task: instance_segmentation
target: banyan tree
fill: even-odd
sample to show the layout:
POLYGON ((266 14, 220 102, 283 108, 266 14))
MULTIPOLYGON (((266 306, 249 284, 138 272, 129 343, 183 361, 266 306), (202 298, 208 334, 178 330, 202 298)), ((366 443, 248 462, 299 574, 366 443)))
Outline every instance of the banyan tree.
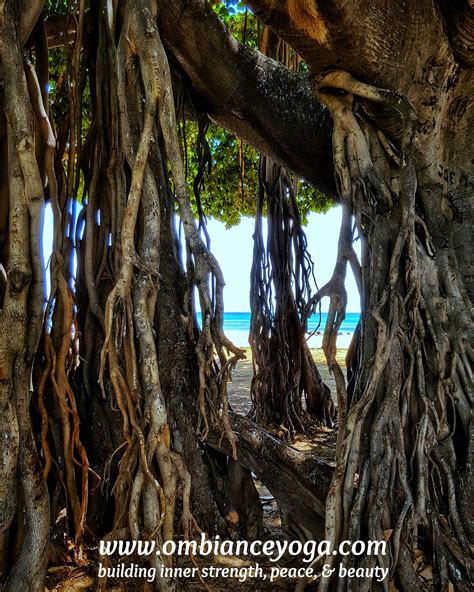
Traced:
MULTIPOLYGON (((472 236, 474 8, 469 0, 401 2, 327 0, 249 0, 248 13, 299 57, 305 68, 293 69, 235 38, 206 0, 0 0, 0 436, 0 572, 5 591, 44 590, 47 565, 86 561, 90 546, 100 538, 154 539, 158 547, 175 536, 192 538, 201 531, 226 536, 229 510, 236 511, 249 536, 259 536, 260 509, 250 470, 257 474, 275 496, 290 535, 301 538, 327 538, 334 546, 344 540, 387 540, 386 557, 329 555, 313 566, 371 567, 378 561, 390 570, 388 580, 321 578, 318 590, 381 589, 421 590, 424 582, 412 559, 421 552, 432 567, 434 589, 465 591, 472 586, 473 506, 473 240, 472 236), (300 326, 325 297, 331 301, 322 345, 337 386, 338 437, 335 468, 323 462, 312 463, 249 419, 234 414, 229 407, 227 383, 244 352, 230 342, 223 331, 224 277, 203 229, 204 217, 191 193, 178 122, 181 116, 209 121, 254 147, 271 166, 261 173, 260 215, 264 196, 270 209, 278 179, 285 187, 279 199, 301 247, 303 240, 292 193, 293 174, 343 208, 337 259, 332 279, 311 293, 301 293, 300 326), (345 276, 350 265, 360 288, 362 318, 348 357, 346 377, 336 358, 337 335, 346 307, 345 276), (41 255, 45 203, 51 207, 54 231, 51 259, 45 263, 41 255), (352 246, 356 235, 363 245, 360 262, 352 246)), ((157 577, 156 589, 174 590, 177 582, 157 577)), ((169 558, 155 555, 153 566, 168 565, 169 558)))

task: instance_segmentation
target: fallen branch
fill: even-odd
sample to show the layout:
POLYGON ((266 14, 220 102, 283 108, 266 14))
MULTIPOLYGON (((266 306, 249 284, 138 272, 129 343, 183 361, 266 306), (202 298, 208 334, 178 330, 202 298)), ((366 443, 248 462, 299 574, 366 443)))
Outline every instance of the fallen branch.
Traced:
MULTIPOLYGON (((232 412, 230 416, 232 429, 237 436, 237 462, 254 473, 274 495, 284 523, 293 536, 320 539, 324 538, 325 503, 334 467, 312 455, 301 452, 274 437, 249 419, 232 412)), ((218 434, 210 433, 206 443, 213 448, 231 456, 232 449, 227 439, 221 442, 218 434)))

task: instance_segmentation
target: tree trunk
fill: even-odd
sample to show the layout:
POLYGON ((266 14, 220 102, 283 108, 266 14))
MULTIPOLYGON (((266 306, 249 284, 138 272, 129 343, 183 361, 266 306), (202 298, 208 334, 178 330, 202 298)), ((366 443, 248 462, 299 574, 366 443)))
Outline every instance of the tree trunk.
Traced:
MULTIPOLYGON (((473 7, 440 9, 427 2, 416 3, 401 15, 401 5, 393 5, 377 17, 378 3, 311 2, 274 4, 266 0, 252 0, 257 14, 306 58, 314 74, 313 85, 317 98, 326 104, 333 119, 333 149, 336 180, 346 211, 346 228, 342 228, 337 269, 328 288, 333 297, 324 345, 338 385, 341 419, 337 467, 327 503, 327 537, 336 542, 346 538, 389 538, 390 556, 386 560, 391 576, 404 591, 422 586, 412 567, 412 549, 421 548, 434 568, 439 588, 467 589, 472 578, 472 505, 467 504, 472 486, 472 361, 472 266, 473 262, 472 221, 472 177, 469 172, 472 150, 467 139, 474 124, 474 108, 465 96, 474 81, 470 62, 468 30, 473 7), (335 333, 344 309, 343 278, 348 261, 352 264, 350 220, 353 211, 363 243, 362 278, 362 311, 359 361, 353 377, 353 397, 346 417, 346 389, 335 359, 335 333), (335 64, 379 88, 355 80, 345 73, 324 72, 335 64)), ((338 581, 336 576, 322 581, 320 590, 347 588, 347 581, 338 581)), ((343 558, 344 565, 373 565, 373 558, 343 558)), ((370 578, 356 584, 360 590, 372 589, 370 578)), ((339 560, 330 556, 329 564, 339 560)))
MULTIPOLYGON (((8 190, 3 184, 2 199, 8 203, 8 237, 6 241, 6 280, 0 317, 0 403, 1 407, 0 492, 0 530, 5 541, 5 534, 10 529, 10 544, 16 544, 18 553, 4 585, 5 591, 42 590, 48 557, 49 513, 48 494, 40 467, 30 419, 30 382, 33 360, 41 328, 43 266, 38 250, 42 224, 43 186, 34 151, 33 114, 13 3, 2 3, 0 18, 0 40, 3 86, 3 107, 6 117, 7 131, 6 135, 8 178, 8 190), (25 530, 15 542, 12 526, 15 513, 24 514, 25 530), (24 506, 16 506, 19 499, 24 499, 24 506)), ((8 547, 3 545, 2 564, 8 555, 8 547)))
POLYGON ((224 500, 224 492, 215 480, 212 466, 214 462, 205 452, 205 445, 199 442, 196 432, 198 421, 197 394, 199 390, 199 371, 195 348, 195 337, 193 333, 193 319, 186 316, 187 306, 185 306, 186 296, 189 292, 189 285, 178 259, 179 244, 173 228, 174 224, 172 202, 168 201, 162 210, 161 243, 162 247, 161 260, 161 286, 156 307, 157 347, 163 391, 170 412, 170 424, 174 438, 175 449, 181 454, 190 472, 192 481, 192 502, 193 512, 200 527, 210 534, 218 532, 222 534, 226 531, 222 515, 224 500))
MULTIPOLYGON (((422 589, 409 557, 415 548, 422 549, 435 565, 440 586, 446 590, 450 582, 459 590, 467 589, 472 572, 469 544, 473 534, 470 528, 469 492, 472 488, 471 458, 472 448, 470 396, 472 385, 467 378, 472 373, 472 310, 456 262, 456 252, 446 239, 441 245, 436 239, 440 227, 449 232, 439 215, 440 209, 416 183, 417 179, 413 150, 416 118, 412 105, 401 95, 359 83, 346 73, 334 72, 314 79, 315 94, 326 103, 334 119, 333 143, 336 171, 345 213, 340 239, 338 264, 330 288, 331 295, 330 323, 325 330, 324 346, 330 366, 339 373, 335 355, 337 321, 344 313, 344 299, 339 296, 346 266, 351 257, 350 207, 364 241, 362 265, 362 306, 359 362, 354 372, 352 398, 349 410, 344 410, 346 391, 343 381, 338 384, 341 413, 337 465, 327 502, 327 537, 335 543, 345 540, 380 540, 387 537, 391 555, 382 560, 403 590, 422 589), (402 124, 400 155, 392 151, 384 137, 352 103, 364 99, 398 110, 402 124), (449 491, 447 500, 440 497, 443 490, 449 491)), ((330 566, 339 560, 344 567, 375 566, 375 557, 332 557, 327 558, 330 566)), ((345 589, 349 584, 335 577, 321 580, 320 590, 345 589)), ((369 575, 357 583, 357 589, 370 590, 375 585, 369 575)))

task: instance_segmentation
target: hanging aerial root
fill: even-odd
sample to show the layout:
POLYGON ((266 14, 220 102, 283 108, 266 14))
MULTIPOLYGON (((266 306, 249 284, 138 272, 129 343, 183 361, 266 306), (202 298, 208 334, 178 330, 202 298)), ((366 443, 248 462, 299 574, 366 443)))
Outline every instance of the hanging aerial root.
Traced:
MULTIPOLYGON (((210 427, 210 417, 215 428, 220 430, 228 437, 235 455, 235 438, 228 417, 228 406, 226 385, 231 375, 231 371, 239 359, 245 358, 244 350, 236 347, 225 335, 223 329, 224 317, 223 289, 225 284, 222 272, 216 259, 201 237, 196 224, 187 189, 183 162, 177 129, 174 101, 171 93, 166 92, 161 99, 159 112, 160 122, 170 166, 181 219, 185 231, 186 244, 189 249, 193 267, 194 279, 198 292, 202 318, 202 326, 196 348, 199 366, 199 393, 198 398, 199 422, 197 429, 203 439, 207 437, 210 427), (220 368, 216 366, 215 355, 216 353, 220 368), (225 354, 226 349, 230 357, 225 354)), ((171 76, 167 57, 160 39, 157 34, 156 56, 158 65, 157 73, 160 86, 167 89, 172 88, 171 76)))
MULTIPOLYGON (((259 186, 256 210, 250 296, 251 314, 250 341, 254 373, 251 385, 252 406, 250 414, 253 419, 272 428, 282 437, 291 441, 298 432, 305 432, 310 417, 331 428, 337 414, 329 389, 323 382, 306 341, 308 302, 311 298, 312 284, 316 284, 314 273, 314 265, 307 248, 307 241, 300 216, 297 200, 298 179, 283 167, 262 154, 259 165, 259 186), (264 211, 268 229, 266 245, 263 238, 264 211), (307 408, 302 407, 304 398, 307 408)), ((260 51, 291 69, 292 63, 290 46, 269 28, 265 26, 260 43, 260 51)))
MULTIPOLYGON (((122 419, 123 434, 125 441, 118 467, 118 475, 112 491, 115 498, 114 533, 126 525, 130 536, 136 539, 153 539, 159 546, 174 537, 175 508, 179 481, 183 483, 183 531, 186 538, 199 530, 190 511, 191 479, 183 461, 171 448, 172 444, 168 414, 160 382, 154 323, 160 273, 162 200, 169 199, 161 181, 161 168, 166 169, 155 119, 172 85, 163 85, 159 53, 162 49, 157 28, 154 2, 130 2, 125 11, 123 26, 116 54, 112 54, 116 60, 117 84, 112 90, 120 110, 121 147, 131 169, 131 179, 123 211, 117 203, 113 209, 117 231, 120 242, 116 259, 116 280, 107 300, 103 317, 104 332, 99 381, 105 397, 109 379, 122 419), (138 226, 142 240, 136 240, 138 226), (139 83, 135 84, 137 74, 139 83)), ((156 588, 173 590, 173 583, 160 575, 162 564, 171 565, 171 558, 154 555, 148 559, 157 570, 156 588)), ((120 166, 120 159, 115 159, 112 166, 120 166)), ((115 43, 112 33, 106 43, 115 43)))
POLYGON ((262 156, 259 169, 259 186, 255 222, 253 258, 251 274, 251 316, 250 339, 254 372, 251 387, 252 408, 250 414, 256 421, 272 427, 280 436, 289 441, 293 439, 297 432, 303 432, 310 416, 331 428, 336 415, 329 388, 322 381, 306 341, 307 318, 311 315, 307 304, 311 297, 311 288, 314 278, 312 261, 307 249, 307 241, 301 222, 294 190, 294 184, 289 175, 281 166, 262 156), (263 239, 263 213, 266 208, 268 227, 267 245, 263 239), (306 398, 306 410, 302 404, 303 396, 306 398))
MULTIPOLYGON (((144 88, 145 99, 143 123, 136 154, 131 157, 132 149, 128 154, 132 171, 130 187, 121 225, 121 250, 122 258, 117 281, 107 299, 104 320, 105 337, 101 353, 101 362, 99 379, 102 391, 105 395, 104 376, 107 360, 110 380, 123 420, 123 434, 127 444, 119 466, 119 474, 113 490, 116 498, 115 529, 121 526, 122 516, 126 515, 131 534, 138 539, 141 535, 138 516, 140 500, 149 485, 154 493, 148 493, 148 498, 155 495, 157 511, 153 513, 154 522, 151 529, 157 537, 169 513, 169 501, 165 497, 166 481, 162 473, 163 487, 154 475, 151 468, 157 449, 162 430, 152 424, 152 430, 148 431, 140 404, 141 392, 145 385, 139 385, 137 355, 135 348, 136 332, 132 294, 135 280, 134 270, 141 263, 135 249, 135 230, 142 194, 150 148, 154 135, 153 129, 157 106, 160 96, 160 88, 153 74, 154 66, 153 44, 146 42, 135 43, 137 37, 142 37, 147 26, 146 17, 143 12, 129 7, 126 13, 120 44, 123 49, 127 47, 137 52, 144 88)), ((128 109, 124 104, 122 127, 127 127, 128 109)), ((124 98, 124 89, 121 85, 116 91, 124 98)), ((153 382, 145 388, 155 388, 153 382)), ((120 68, 125 64, 116 64, 120 68)))
POLYGON ((307 304, 308 316, 314 312, 321 301, 325 297, 330 297, 330 303, 323 338, 322 347, 325 354, 329 369, 334 374, 338 401, 338 412, 339 422, 338 443, 341 436, 346 419, 346 407, 347 393, 344 374, 337 360, 337 338, 341 325, 345 318, 347 301, 347 293, 345 287, 345 281, 348 261, 350 263, 360 290, 361 274, 360 265, 352 245, 353 233, 351 222, 352 218, 350 207, 344 203, 342 219, 338 245, 338 253, 333 274, 329 282, 316 293, 307 304))
MULTIPOLYGON (((54 164, 54 155, 56 143, 35 70, 30 62, 26 59, 25 66, 27 86, 30 99, 43 142, 44 152, 42 159, 48 183, 50 200, 52 205, 54 225, 53 250, 51 268, 51 280, 52 290, 45 317, 50 318, 52 303, 55 299, 55 311, 52 315, 51 335, 45 332, 44 348, 46 359, 46 366, 38 386, 38 404, 42 420, 41 441, 44 457, 44 477, 48 477, 52 464, 52 458, 47 439, 48 425, 48 415, 44 402, 44 393, 47 380, 51 381, 61 422, 63 442, 63 452, 66 474, 66 486, 74 520, 76 542, 80 542, 84 531, 88 500, 88 480, 90 469, 86 452, 79 435, 79 420, 74 395, 68 381, 67 373, 71 366, 69 359, 73 325, 73 304, 70 289, 63 275, 62 243, 61 228, 62 221, 58 200, 58 190, 54 164), (77 491, 74 464, 81 468, 81 495, 77 491), (75 460, 74 451, 79 453, 80 460, 75 460)), ((26 153, 21 159, 26 159, 26 153)))

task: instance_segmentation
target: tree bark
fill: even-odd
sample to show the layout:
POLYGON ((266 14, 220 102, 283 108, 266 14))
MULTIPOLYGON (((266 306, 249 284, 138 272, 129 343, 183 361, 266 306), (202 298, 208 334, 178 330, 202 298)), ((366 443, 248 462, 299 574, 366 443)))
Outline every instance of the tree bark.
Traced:
POLYGON ((186 316, 185 298, 189 288, 182 268, 179 263, 177 249, 179 245, 173 227, 173 213, 172 202, 168 201, 162 212, 161 241, 161 286, 158 296, 156 311, 157 343, 159 363, 161 370, 163 392, 169 408, 171 429, 175 437, 175 448, 182 455, 192 478, 192 502, 193 512, 200 527, 209 533, 224 533, 226 530, 222 515, 224 494, 214 479, 213 472, 205 453, 203 444, 199 442, 196 432, 198 421, 197 395, 199 388, 198 366, 195 349, 194 336, 189 334, 189 328, 193 321, 186 316))
POLYGON ((43 187, 34 149, 33 112, 29 96, 13 4, 8 2, 1 5, 0 22, 0 42, 7 135, 9 179, 8 190, 9 232, 5 291, 0 317, 0 397, 2 412, 0 462, 1 482, 0 509, 0 529, 3 533, 11 527, 15 512, 24 512, 25 528, 22 539, 17 541, 19 553, 4 585, 4 590, 37 591, 44 589, 45 570, 48 558, 49 510, 48 492, 41 472, 30 419, 30 381, 33 359, 42 323, 42 293, 43 265, 39 255, 42 221, 43 187), (20 497, 18 488, 21 488, 24 508, 16 508, 16 502, 20 497))
MULTIPOLYGON (((379 13, 379 2, 364 3, 358 2, 346 3, 336 0, 319 4, 316 0, 299 3, 290 0, 276 5, 270 0, 254 0, 250 3, 255 9, 258 16, 294 47, 307 62, 312 72, 319 73, 334 66, 347 70, 362 81, 403 94, 414 106, 418 119, 418 136, 414 146, 414 156, 418 173, 419 193, 429 200, 424 210, 429 211, 431 204, 442 204, 442 219, 430 229, 443 242, 441 229, 450 226, 455 228, 451 240, 461 263, 461 273, 472 301, 474 295, 474 249, 471 230, 473 180, 469 134, 474 125, 474 106, 468 97, 474 85, 474 70, 458 60, 446 31, 447 27, 446 16, 437 5, 425 0, 409 6, 406 11, 400 4, 394 4, 379 13), (319 38, 313 31, 323 31, 319 38)), ((378 126, 396 143, 400 143, 401 127, 394 113, 380 106, 366 106, 378 126)), ((460 2, 457 7, 448 12, 450 20, 458 18, 465 9, 460 2)))

